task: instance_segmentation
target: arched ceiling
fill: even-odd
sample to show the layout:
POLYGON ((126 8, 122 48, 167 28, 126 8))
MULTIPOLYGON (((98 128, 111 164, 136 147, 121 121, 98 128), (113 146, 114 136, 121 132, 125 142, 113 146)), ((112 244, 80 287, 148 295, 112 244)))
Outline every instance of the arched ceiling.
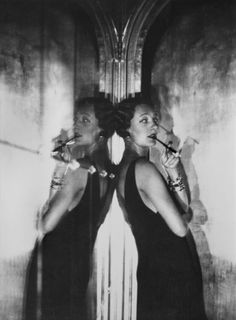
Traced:
MULTIPOLYGON (((83 5, 84 7, 88 7, 88 6, 92 7, 96 10, 97 7, 100 7, 100 10, 104 12, 107 17, 112 20, 114 25, 119 33, 122 33, 130 17, 136 12, 139 7, 145 3, 150 2, 149 0, 71 0, 72 2, 76 2, 83 5)), ((211 2, 221 1, 219 0, 169 0, 168 2, 174 11, 178 11, 185 10, 186 7, 194 5, 198 5, 201 3, 213 1, 211 2)), ((152 0, 151 4, 162 2, 159 0, 152 0)))
POLYGON ((129 18, 133 11, 135 11, 135 8, 139 6, 139 4, 144 1, 142 0, 99 0, 106 14, 111 17, 119 33, 123 30, 129 18))

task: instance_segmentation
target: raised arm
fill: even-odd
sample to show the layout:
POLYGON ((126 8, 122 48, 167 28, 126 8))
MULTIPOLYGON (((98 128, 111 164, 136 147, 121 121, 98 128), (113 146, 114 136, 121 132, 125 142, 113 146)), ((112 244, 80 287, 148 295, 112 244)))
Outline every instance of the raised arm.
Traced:
MULTIPOLYGON (((87 178, 87 170, 83 169, 78 169, 74 171, 69 168, 64 178, 64 180, 62 188, 56 192, 56 193, 49 201, 47 209, 44 213, 39 223, 40 232, 44 234, 49 232, 53 230, 58 224, 67 212, 76 196, 80 194, 84 188, 86 184, 87 178)), ((79 195, 77 199, 79 200, 79 195)))
POLYGON ((191 220, 192 216, 190 205, 190 192, 185 172, 181 162, 180 163, 180 158, 171 153, 164 149, 161 156, 161 162, 167 177, 168 186, 172 196, 174 200, 179 207, 184 210, 183 218, 188 222, 191 220))
POLYGON ((163 218, 171 230, 177 235, 181 237, 185 236, 187 232, 187 225, 181 215, 182 213, 176 205, 171 196, 166 183, 159 171, 156 169, 155 165, 148 161, 143 159, 142 159, 137 162, 136 167, 136 174, 137 186, 141 193, 144 193, 147 198, 155 209, 163 218))

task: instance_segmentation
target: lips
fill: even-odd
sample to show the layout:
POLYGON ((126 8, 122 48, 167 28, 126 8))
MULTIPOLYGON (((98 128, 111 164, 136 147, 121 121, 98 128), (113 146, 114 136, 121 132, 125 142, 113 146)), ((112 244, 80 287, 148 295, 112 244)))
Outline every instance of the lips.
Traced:
POLYGON ((77 139, 81 137, 81 135, 79 134, 75 134, 72 138, 67 141, 66 143, 67 147, 68 145, 72 145, 75 144, 77 139))
POLYGON ((150 138, 154 140, 156 139, 156 133, 153 133, 149 135, 148 138, 150 138))
POLYGON ((79 143, 80 142, 80 138, 83 136, 80 134, 76 134, 75 137, 75 143, 78 142, 79 143))

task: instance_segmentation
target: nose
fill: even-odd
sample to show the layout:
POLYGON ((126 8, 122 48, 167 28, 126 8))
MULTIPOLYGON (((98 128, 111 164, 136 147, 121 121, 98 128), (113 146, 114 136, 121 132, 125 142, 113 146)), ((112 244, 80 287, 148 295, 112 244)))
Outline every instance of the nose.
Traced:
POLYGON ((74 125, 74 132, 76 135, 80 135, 81 133, 81 126, 79 126, 78 123, 75 127, 74 125))
POLYGON ((153 128, 157 129, 159 125, 158 124, 158 120, 155 118, 153 118, 152 121, 152 128, 153 128))
POLYGON ((74 124, 74 128, 78 130, 79 129, 82 127, 82 122, 79 120, 77 120, 74 124))

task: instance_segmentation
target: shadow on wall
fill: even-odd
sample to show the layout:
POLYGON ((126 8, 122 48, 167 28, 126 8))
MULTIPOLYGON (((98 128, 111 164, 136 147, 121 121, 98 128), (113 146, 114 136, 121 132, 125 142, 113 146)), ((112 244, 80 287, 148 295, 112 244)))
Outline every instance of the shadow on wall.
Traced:
MULTIPOLYGON (((151 79, 153 101, 159 101, 163 124, 169 131, 173 130, 175 134, 174 140, 178 147, 180 138, 183 144, 182 160, 188 179, 192 197, 191 206, 194 214, 191 226, 197 245, 203 271, 206 307, 210 320, 235 320, 236 308, 236 293, 235 214, 236 203, 235 194, 235 154, 231 147, 235 145, 235 124, 236 114, 235 110, 236 96, 235 92, 236 82, 236 1, 207 1, 197 4, 193 7, 185 1, 188 8, 182 7, 177 8, 175 19, 170 19, 162 36, 153 48, 151 79)), ((177 7, 180 1, 175 1, 177 7)), ((153 37, 155 40, 155 33, 153 29, 153 37)))
MULTIPOLYGON (((182 173, 189 187, 190 195, 189 194, 191 200, 190 205, 192 212, 192 218, 190 225, 196 244, 201 264, 203 275, 203 279, 205 298, 205 304, 211 311, 214 306, 214 289, 212 284, 212 280, 215 276, 212 257, 205 232, 204 231, 204 226, 208 220, 207 211, 200 197, 200 190, 197 173, 192 159, 196 146, 199 142, 195 139, 189 136, 187 136, 183 142, 174 132, 174 119, 171 110, 173 103, 177 102, 172 99, 178 99, 178 97, 170 97, 168 87, 163 85, 155 88, 151 87, 152 99, 159 110, 157 111, 160 115, 161 125, 159 132, 160 139, 167 143, 171 141, 173 143, 173 147, 177 150, 182 149, 181 155, 182 173)), ((156 151, 152 151, 153 154, 156 151)))

